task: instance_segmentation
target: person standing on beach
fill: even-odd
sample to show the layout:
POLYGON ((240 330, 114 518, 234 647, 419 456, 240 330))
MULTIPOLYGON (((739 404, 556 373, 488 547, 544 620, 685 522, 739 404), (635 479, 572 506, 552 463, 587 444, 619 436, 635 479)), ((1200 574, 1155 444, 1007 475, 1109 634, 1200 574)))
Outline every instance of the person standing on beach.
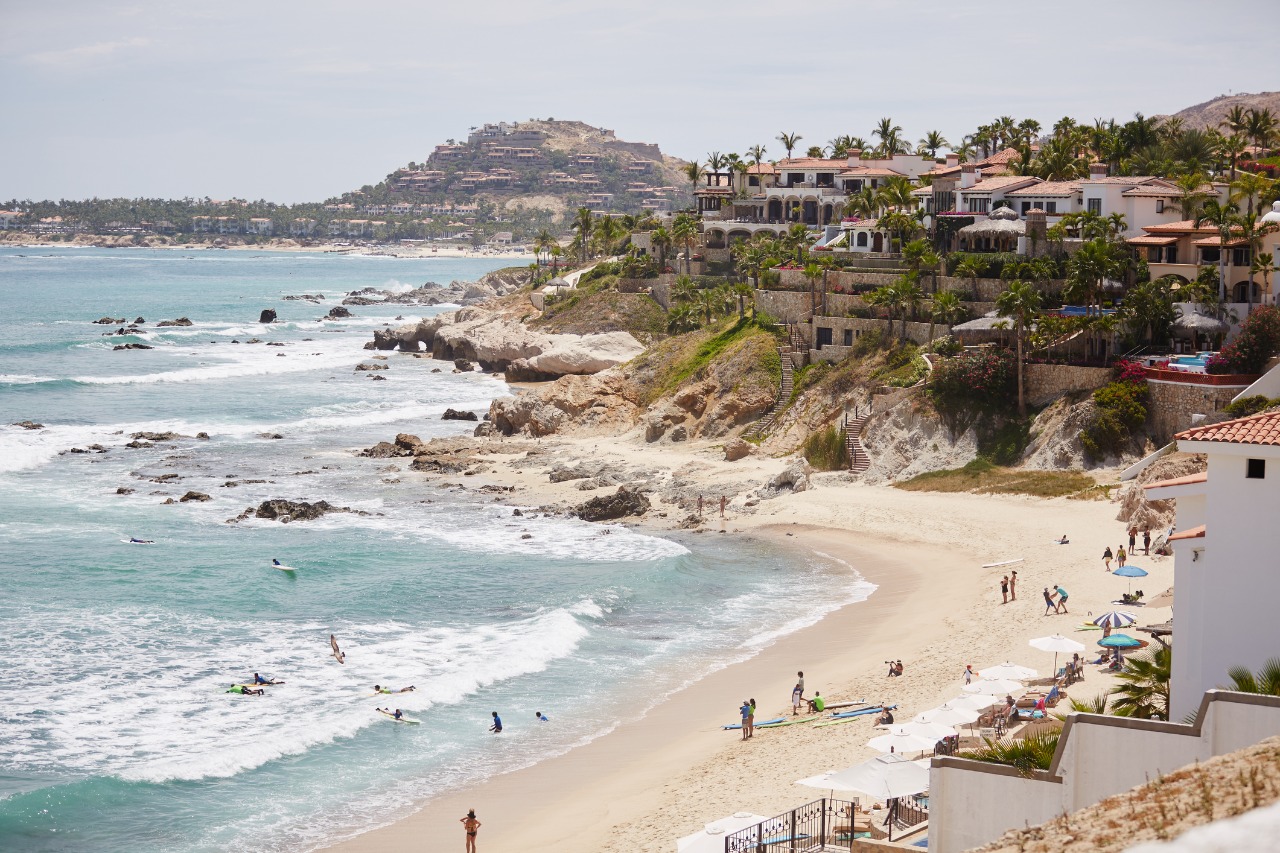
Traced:
POLYGON ((1009 579, 1008 574, 1002 577, 1000 585, 1002 596, 1002 604, 1007 604, 1009 599, 1008 597, 1009 591, 1009 579))
POLYGON ((1151 537, 1149 529, 1144 529, 1143 532, 1144 555, 1149 555, 1151 537))
POLYGON ((1111 570, 1111 561, 1113 558, 1113 554, 1109 546, 1106 545, 1102 558, 1105 564, 1105 570, 1109 573, 1111 570))
POLYGON ((793 716, 798 715, 800 706, 803 700, 804 688, 804 681, 803 672, 797 672, 798 681, 793 689, 792 697, 793 711, 793 716))
POLYGON ((703 497, 700 493, 697 500, 697 514, 700 519, 703 514, 704 501, 703 497))
POLYGON ((1050 610, 1057 611, 1053 596, 1048 587, 1044 587, 1043 593, 1046 604, 1046 609, 1044 615, 1048 615, 1050 610))
POLYGON ((1010 576, 1009 585, 1010 601, 1016 601, 1016 594, 1017 572, 1016 570, 1011 572, 1010 576))
POLYGON ((464 818, 460 819, 466 833, 466 842, 465 853, 475 853, 476 849, 476 838, 478 830, 482 824, 476 818, 474 809, 470 809, 464 818))
POLYGON ((1059 583, 1056 587, 1056 591, 1058 598, 1058 600, 1056 608, 1057 612, 1067 614, 1066 603, 1068 599, 1068 593, 1059 583))
POLYGON ((741 740, 745 741, 750 735, 750 705, 748 700, 744 700, 740 707, 741 727, 742 735, 741 740))
POLYGON ((1116 559, 1119 567, 1124 567, 1127 557, 1127 555, 1123 545, 1118 547, 1116 554, 1116 559))
POLYGON ((749 701, 750 710, 748 718, 748 722, 750 730, 748 737, 753 737, 754 733, 754 719, 756 711, 756 700, 752 697, 749 701))
POLYGON ((725 511, 727 502, 726 498, 723 494, 721 497, 720 495, 719 507, 720 517, 723 519, 725 516, 725 511))
POLYGON ((1128 532, 1128 553, 1131 554, 1135 552, 1136 537, 1137 531, 1136 527, 1131 527, 1128 532))

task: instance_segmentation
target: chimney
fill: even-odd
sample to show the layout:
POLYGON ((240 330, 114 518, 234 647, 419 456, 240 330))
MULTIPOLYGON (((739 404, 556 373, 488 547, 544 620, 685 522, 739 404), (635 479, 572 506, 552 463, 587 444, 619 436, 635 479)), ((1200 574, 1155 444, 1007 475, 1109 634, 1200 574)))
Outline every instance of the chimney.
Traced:
POLYGON ((1099 162, 1090 164, 1089 171, 1089 176, 1091 180, 1095 180, 1107 177, 1108 173, 1108 164, 1099 162))
POLYGON ((945 165, 948 168, 953 168, 959 165, 959 157, 958 153, 951 152, 946 154, 945 165))
POLYGON ((977 178, 975 166, 971 163, 966 163, 961 166, 961 174, 960 189, 966 189, 975 185, 977 178))

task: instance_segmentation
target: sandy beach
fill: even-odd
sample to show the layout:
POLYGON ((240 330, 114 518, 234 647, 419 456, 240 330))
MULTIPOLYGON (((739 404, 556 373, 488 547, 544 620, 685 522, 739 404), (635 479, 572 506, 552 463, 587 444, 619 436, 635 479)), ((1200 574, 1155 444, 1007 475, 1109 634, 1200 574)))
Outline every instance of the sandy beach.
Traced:
MULTIPOLYGON (((1027 646, 1031 638, 1062 632, 1093 649, 1098 633, 1075 631, 1088 616, 1112 609, 1127 583, 1103 571, 1102 548, 1121 544, 1124 531, 1112 502, 913 492, 849 482, 844 474, 816 475, 812 489, 746 506, 740 495, 731 502, 725 521, 712 517, 709 498, 707 535, 757 536, 839 560, 878 587, 868 600, 843 607, 811 626, 777 640, 750 660, 727 667, 673 695, 639 717, 621 716, 615 731, 556 758, 500 776, 474 788, 441 795, 399 822, 336 844, 340 851, 407 850, 460 841, 459 817, 473 807, 482 821, 480 849, 487 851, 664 851, 705 823, 742 809, 772 815, 823 794, 794 784, 796 779, 854 764, 877 754, 864 745, 876 733, 869 717, 829 728, 801 725, 761 731, 748 743, 719 726, 735 721, 741 700, 754 696, 759 702, 758 720, 790 713, 790 691, 797 670, 804 670, 809 695, 816 689, 831 701, 862 699, 897 703, 900 722, 959 694, 966 663, 980 669, 1009 659, 1049 675, 1054 657, 1027 646), (1046 615, 1041 588, 1060 584, 1069 592, 1068 615, 1046 615), (1018 570, 1017 602, 1001 604, 1000 577, 1012 569, 1018 570), (885 660, 903 659, 904 677, 887 678, 885 660), (986 569, 983 564, 1018 558, 1020 564, 986 569), (1072 544, 1055 544, 1065 532, 1072 544)), ((696 469, 708 495, 737 494, 744 482, 759 482, 782 467, 784 460, 754 457, 728 464, 713 445, 655 449, 626 438, 559 440, 556 455, 563 463, 589 457, 633 464, 640 460, 669 471, 696 469)), ((549 484, 543 469, 499 465, 483 479, 515 487, 518 503, 583 499, 571 484, 549 484)), ((1172 559, 1140 556, 1135 562, 1152 572, 1140 585, 1151 596, 1172 584, 1172 559)), ((1071 694, 1090 699, 1110 682, 1092 666, 1071 694)), ((1170 609, 1146 608, 1139 624, 1165 621, 1170 609)), ((674 524, 683 513, 673 509, 663 523, 674 524)))

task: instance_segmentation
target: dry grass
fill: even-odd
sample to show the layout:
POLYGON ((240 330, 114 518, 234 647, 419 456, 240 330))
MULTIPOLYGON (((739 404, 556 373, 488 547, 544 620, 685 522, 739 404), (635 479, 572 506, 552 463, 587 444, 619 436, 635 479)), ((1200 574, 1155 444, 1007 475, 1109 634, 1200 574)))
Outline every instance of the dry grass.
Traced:
POLYGON ((984 459, 977 459, 962 468, 929 472, 893 485, 897 488, 910 491, 953 492, 967 492, 979 494, 1020 494, 1046 498, 1068 496, 1097 488, 1096 482, 1086 474, 1073 471, 1046 471, 1013 469, 997 466, 984 459))

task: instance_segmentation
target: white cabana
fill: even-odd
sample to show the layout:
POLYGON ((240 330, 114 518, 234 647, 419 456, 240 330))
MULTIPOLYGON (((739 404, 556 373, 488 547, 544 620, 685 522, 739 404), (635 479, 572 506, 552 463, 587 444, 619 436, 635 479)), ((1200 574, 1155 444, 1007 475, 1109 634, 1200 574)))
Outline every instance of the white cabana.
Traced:
POLYGON ((885 754, 841 771, 830 771, 825 774, 798 781, 797 784, 815 788, 864 793, 876 799, 885 800, 916 794, 927 790, 929 786, 929 769, 900 755, 885 754))

